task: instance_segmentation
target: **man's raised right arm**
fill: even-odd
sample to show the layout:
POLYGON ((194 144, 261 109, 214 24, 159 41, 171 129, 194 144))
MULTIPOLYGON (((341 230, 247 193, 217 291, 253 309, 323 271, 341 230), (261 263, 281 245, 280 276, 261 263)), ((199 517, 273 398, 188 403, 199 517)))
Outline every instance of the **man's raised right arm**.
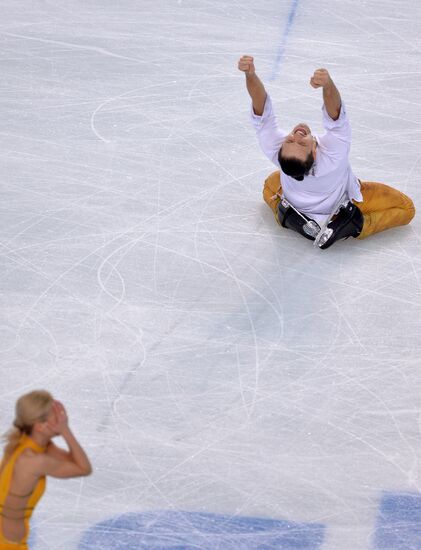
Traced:
POLYGON ((252 100, 253 110, 256 115, 261 116, 263 113, 267 95, 266 91, 263 84, 255 72, 254 61, 253 57, 245 55, 241 57, 238 63, 238 69, 246 74, 246 86, 249 94, 252 100))

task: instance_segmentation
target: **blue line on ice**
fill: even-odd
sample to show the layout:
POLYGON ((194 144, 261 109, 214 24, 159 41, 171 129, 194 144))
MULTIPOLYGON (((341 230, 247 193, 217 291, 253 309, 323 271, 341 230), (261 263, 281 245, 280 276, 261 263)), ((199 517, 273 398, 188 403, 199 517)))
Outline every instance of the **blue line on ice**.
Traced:
POLYGON ((272 71, 272 73, 269 78, 269 81, 273 81, 279 76, 281 67, 288 38, 290 32, 295 18, 299 0, 293 0, 290 9, 288 16, 286 25, 283 32, 281 40, 279 44, 277 53, 272 71))
POLYGON ((78 550, 167 550, 191 550, 196 549, 217 550, 222 548, 226 550, 255 550, 259 548, 269 550, 320 550, 324 540, 325 527, 321 524, 311 523, 303 523, 265 518, 222 515, 202 512, 164 511, 128 513, 104 520, 90 528, 83 536, 78 546, 78 550))

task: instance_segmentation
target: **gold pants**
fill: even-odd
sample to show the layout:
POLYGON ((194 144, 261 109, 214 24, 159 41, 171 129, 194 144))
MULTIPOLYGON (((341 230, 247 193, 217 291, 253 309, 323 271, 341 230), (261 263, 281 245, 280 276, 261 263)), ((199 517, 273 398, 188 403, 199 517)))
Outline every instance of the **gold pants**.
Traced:
MULTIPOLYGON (((409 223, 413 218, 415 214, 415 208, 411 199, 401 192, 385 184, 374 182, 361 182, 361 192, 364 200, 361 202, 354 201, 354 203, 361 211, 364 218, 364 222, 362 231, 358 238, 362 239, 374 234, 396 226, 405 225, 409 223)), ((280 179, 280 172, 276 171, 269 176, 265 181, 263 192, 263 196, 265 201, 272 210, 277 221, 277 207, 282 193, 282 189, 280 179)))
POLYGON ((16 543, 10 542, 3 538, 1 538, 0 541, 0 550, 29 550, 28 544, 24 543, 16 543))

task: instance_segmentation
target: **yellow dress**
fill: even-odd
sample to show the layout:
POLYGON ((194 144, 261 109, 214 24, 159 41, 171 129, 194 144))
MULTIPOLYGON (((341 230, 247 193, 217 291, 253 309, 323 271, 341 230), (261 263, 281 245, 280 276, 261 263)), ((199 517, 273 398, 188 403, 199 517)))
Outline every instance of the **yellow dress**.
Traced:
POLYGON ((27 449, 31 449, 37 453, 41 453, 45 451, 45 447, 40 446, 26 435, 22 435, 18 446, 7 460, 0 474, 0 550, 28 550, 27 540, 29 533, 29 525, 32 514, 35 507, 45 490, 46 480, 44 476, 40 478, 32 492, 27 495, 17 495, 9 491, 15 465, 16 461, 23 451, 27 449), (7 540, 3 534, 3 517, 12 520, 24 520, 25 532, 24 538, 18 543, 7 540), (13 503, 7 502, 10 497, 13 503))

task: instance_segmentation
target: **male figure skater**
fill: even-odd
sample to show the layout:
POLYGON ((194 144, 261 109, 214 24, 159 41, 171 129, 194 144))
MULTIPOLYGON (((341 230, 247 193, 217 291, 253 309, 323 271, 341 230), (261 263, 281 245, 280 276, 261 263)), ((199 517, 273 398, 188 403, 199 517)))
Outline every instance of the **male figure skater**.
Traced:
POLYGON ((238 63, 238 68, 245 73, 247 90, 252 100, 252 120, 262 151, 279 169, 266 179, 263 193, 264 199, 274 213, 277 221, 281 226, 294 230, 316 243, 324 250, 338 240, 352 236, 360 239, 392 227, 408 224, 416 214, 412 200, 402 193, 382 183, 359 181, 353 173, 348 159, 351 142, 351 129, 344 104, 334 83, 326 69, 317 69, 310 80, 311 87, 323 89, 323 123, 326 133, 320 136, 313 135, 307 123, 298 123, 289 134, 278 127, 270 98, 255 71, 253 56, 242 56, 238 63), (320 230, 327 221, 328 226, 320 230))

